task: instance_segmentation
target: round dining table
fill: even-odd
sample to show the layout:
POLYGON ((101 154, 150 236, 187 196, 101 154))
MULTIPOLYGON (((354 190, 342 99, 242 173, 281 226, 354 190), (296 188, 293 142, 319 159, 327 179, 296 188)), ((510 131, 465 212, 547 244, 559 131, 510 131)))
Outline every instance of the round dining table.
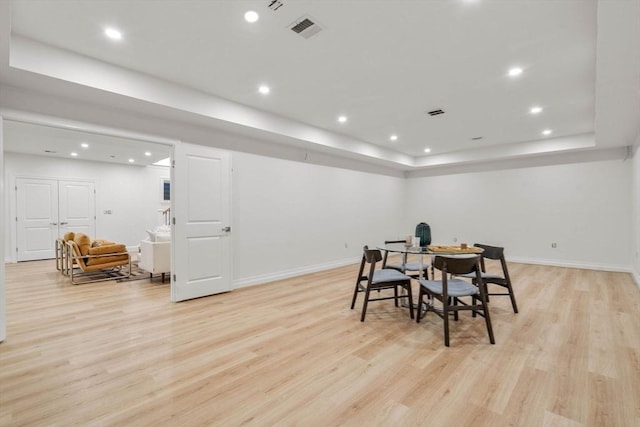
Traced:
POLYGON ((403 264, 406 263, 406 257, 410 254, 415 254, 420 256, 420 264, 422 268, 419 271, 418 281, 423 279, 424 259, 425 255, 433 256, 462 257, 479 255, 483 253, 483 249, 465 244, 457 245, 435 245, 419 246, 409 245, 405 243, 388 243, 383 245, 377 246, 377 249, 389 253, 399 253, 403 254, 403 264))
MULTIPOLYGON (((485 251, 481 248, 463 244, 459 245, 437 245, 417 246, 409 245, 405 243, 389 243, 382 245, 376 247, 378 249, 387 253, 399 253, 403 254, 403 259, 402 263, 405 264, 407 259, 407 254, 415 254, 420 256, 420 267, 417 277, 413 276, 418 280, 424 279, 423 273, 427 265, 424 262, 424 256, 428 255, 432 257, 436 256, 457 257, 465 257, 476 256, 481 254, 485 251)), ((435 279, 433 265, 431 261, 431 274, 433 279, 435 279)), ((426 306, 423 312, 423 317, 426 313, 426 306)), ((433 307, 433 300, 429 303, 433 307)), ((384 256, 385 262, 387 257, 384 256)), ((405 306, 404 302, 402 305, 405 306)))

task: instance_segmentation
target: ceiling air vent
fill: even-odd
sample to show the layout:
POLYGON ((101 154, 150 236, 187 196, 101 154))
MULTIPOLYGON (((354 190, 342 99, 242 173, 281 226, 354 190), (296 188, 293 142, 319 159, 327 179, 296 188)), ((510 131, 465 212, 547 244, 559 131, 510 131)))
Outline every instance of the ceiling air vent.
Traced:
POLYGON ((430 116, 434 116, 444 114, 444 111, 441 109, 435 109, 437 110, 428 111, 428 113, 430 116))
POLYGON ((268 8, 274 11, 276 11, 281 7, 284 5, 282 1, 277 0, 273 0, 269 2, 268 8))
POLYGON ((307 39, 321 31, 322 29, 315 19, 314 19, 309 16, 303 16, 298 19, 292 24, 288 27, 293 31, 303 37, 307 39))
POLYGON ((474 141, 475 141, 483 139, 483 137, 481 136, 479 137, 474 137, 470 139, 474 141))

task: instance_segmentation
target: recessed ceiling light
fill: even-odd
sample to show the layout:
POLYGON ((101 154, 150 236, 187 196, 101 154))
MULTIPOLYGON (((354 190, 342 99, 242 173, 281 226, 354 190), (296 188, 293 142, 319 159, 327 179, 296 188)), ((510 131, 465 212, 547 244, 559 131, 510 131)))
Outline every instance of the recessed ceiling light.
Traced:
POLYGON ((122 38, 122 34, 119 30, 110 27, 105 29, 104 32, 106 36, 113 40, 121 40, 122 38))
POLYGON ((552 130, 548 129, 546 129, 542 131, 542 134, 546 136, 546 135, 550 135, 552 132, 552 130))
POLYGON ((83 148, 88 148, 89 146, 89 144, 87 143, 82 143, 81 146, 83 148))
POLYGON ((347 121, 347 117, 343 115, 339 116, 337 120, 341 123, 345 123, 347 121))
POLYGON ((73 157, 79 156, 78 155, 78 153, 76 152, 72 152, 69 154, 73 157))
POLYGON ((248 22, 250 23, 254 23, 259 20, 259 16, 257 12, 250 10, 251 11, 247 11, 244 15, 244 19, 248 22))
POLYGON ((542 107, 537 106, 533 106, 535 107, 530 108, 530 113, 533 114, 538 114, 543 111, 542 107))
POLYGON ((144 153, 145 156, 151 156, 152 153, 147 151, 147 152, 144 153))
POLYGON ((261 94, 265 95, 270 93, 270 89, 269 87, 265 85, 261 85, 258 89, 258 90, 261 94))
POLYGON ((398 136, 394 134, 392 135, 391 135, 389 139, 392 141, 396 141, 398 138, 398 136))
POLYGON ((511 77, 515 77, 521 75, 523 71, 523 69, 518 67, 514 67, 514 68, 509 69, 508 74, 511 77))
POLYGON ((133 163, 136 161, 132 158, 129 158, 128 161, 129 163, 133 163))
POLYGON ((425 148, 424 151, 426 153, 430 153, 431 151, 431 149, 429 148, 425 148))

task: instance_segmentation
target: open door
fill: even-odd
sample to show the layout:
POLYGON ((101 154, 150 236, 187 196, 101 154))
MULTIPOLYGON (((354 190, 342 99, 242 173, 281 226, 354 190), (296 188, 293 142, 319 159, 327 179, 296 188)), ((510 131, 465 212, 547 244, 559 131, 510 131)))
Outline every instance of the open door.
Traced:
POLYGON ((231 290, 230 225, 230 190, 231 176, 230 153, 202 146, 180 143, 174 147, 171 184, 172 234, 172 267, 171 300, 176 302, 229 291, 231 290))

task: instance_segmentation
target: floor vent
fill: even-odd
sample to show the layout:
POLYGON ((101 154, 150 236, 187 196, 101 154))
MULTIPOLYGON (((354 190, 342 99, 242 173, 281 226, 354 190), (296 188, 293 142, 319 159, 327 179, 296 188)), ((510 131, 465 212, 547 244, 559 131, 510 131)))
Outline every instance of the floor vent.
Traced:
POLYGON ((307 39, 321 31, 322 29, 315 20, 308 16, 303 16, 295 21, 294 23, 289 26, 290 29, 301 36, 307 39))
POLYGON ((434 116, 444 114, 444 111, 441 109, 438 109, 430 111, 427 113, 431 116, 434 116))

